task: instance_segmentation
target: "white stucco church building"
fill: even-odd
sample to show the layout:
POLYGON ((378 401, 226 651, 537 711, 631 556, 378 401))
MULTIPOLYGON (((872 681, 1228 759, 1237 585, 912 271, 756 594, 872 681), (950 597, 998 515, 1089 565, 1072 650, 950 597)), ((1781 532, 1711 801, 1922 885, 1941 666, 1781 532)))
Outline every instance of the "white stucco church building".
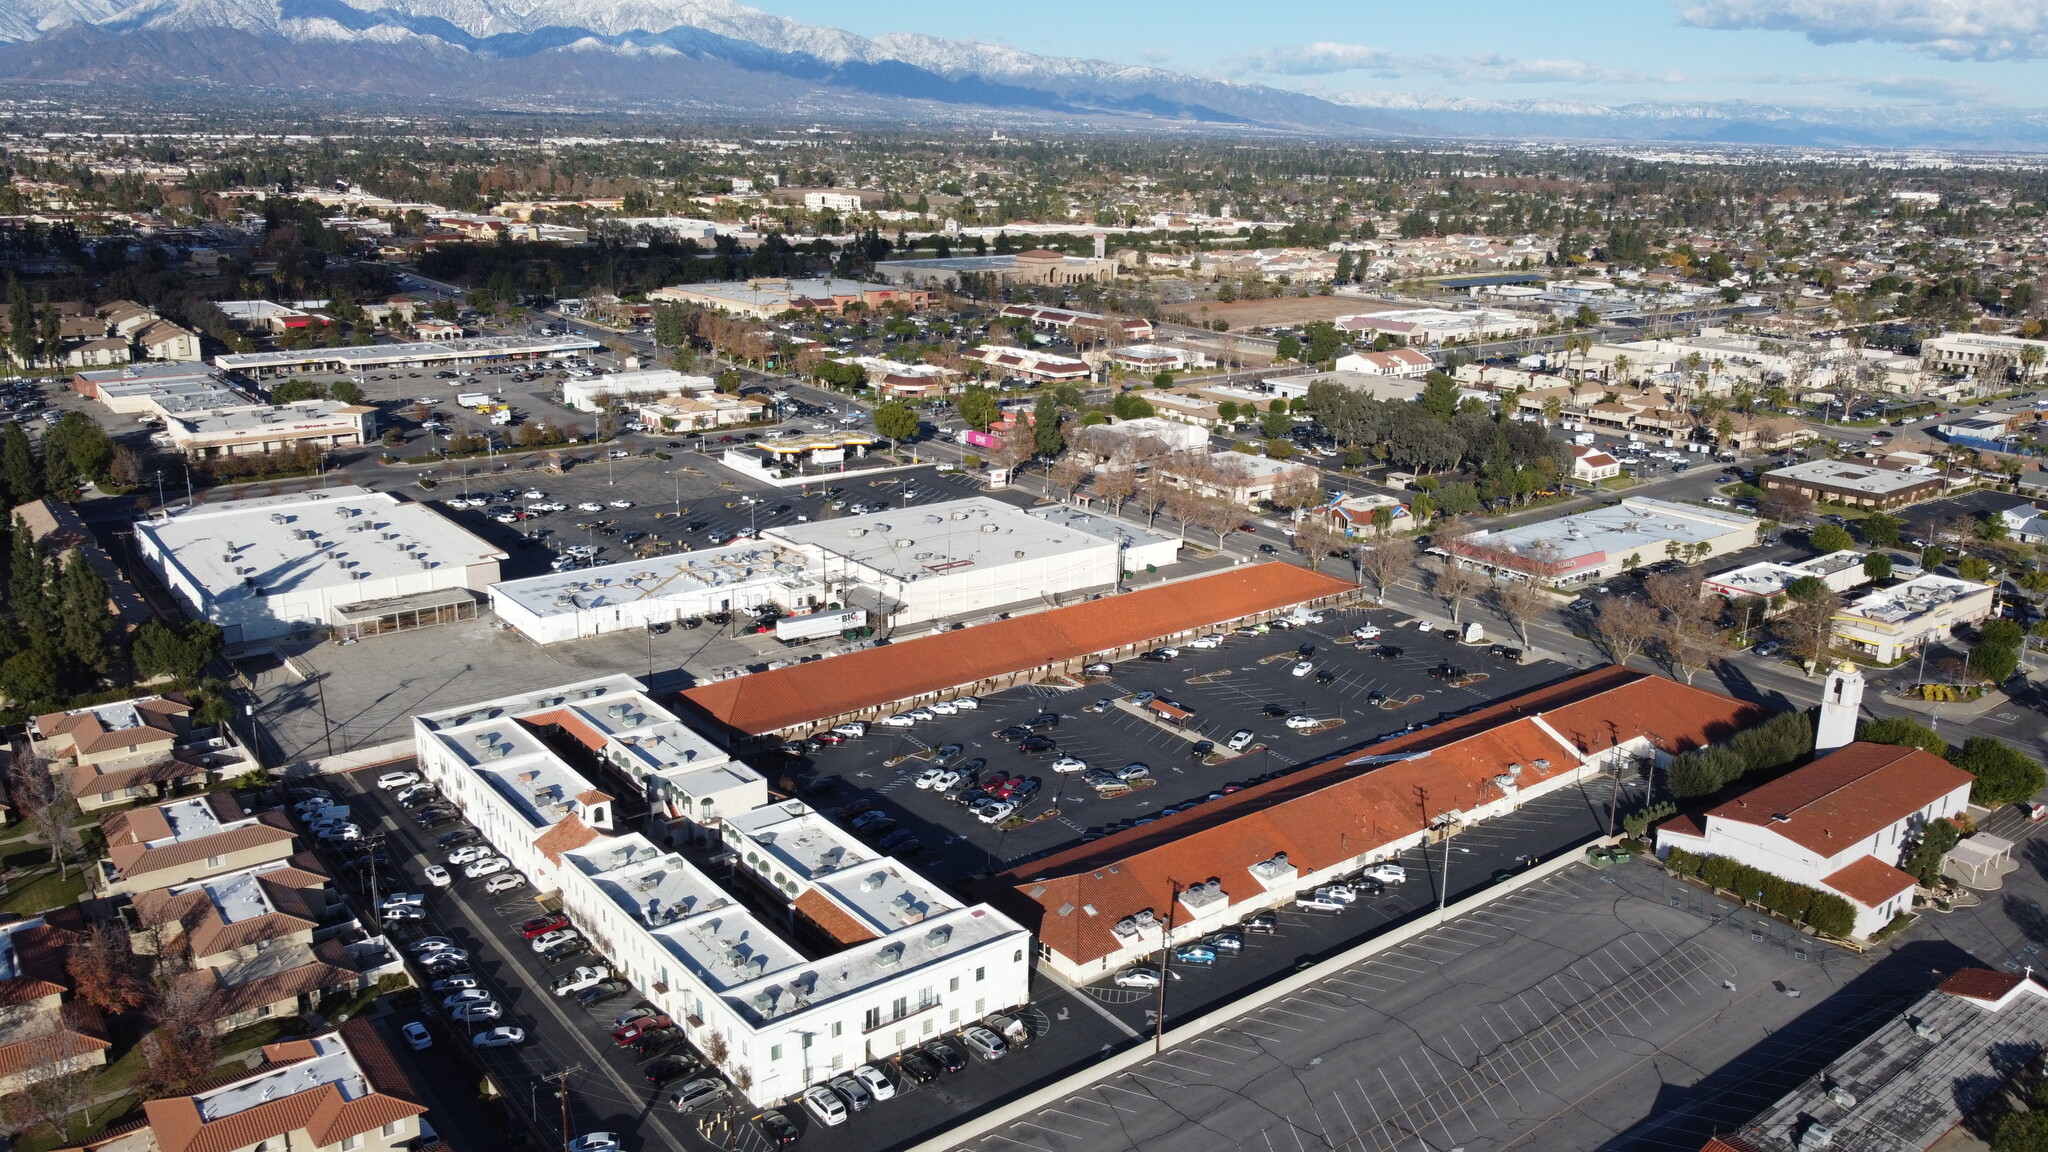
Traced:
POLYGON ((1796 883, 1843 896, 1856 908, 1854 935, 1867 938, 1909 907, 1917 881, 1898 867, 1928 821, 1964 813, 1974 778, 1967 772, 1919 748, 1854 742, 1854 731, 1863 688, 1862 673, 1847 665, 1829 674, 1816 733, 1815 761, 1711 809, 1698 819, 1682 816, 1668 821, 1657 830, 1656 847, 1661 858, 1674 848, 1697 854, 1725 857, 1796 883))

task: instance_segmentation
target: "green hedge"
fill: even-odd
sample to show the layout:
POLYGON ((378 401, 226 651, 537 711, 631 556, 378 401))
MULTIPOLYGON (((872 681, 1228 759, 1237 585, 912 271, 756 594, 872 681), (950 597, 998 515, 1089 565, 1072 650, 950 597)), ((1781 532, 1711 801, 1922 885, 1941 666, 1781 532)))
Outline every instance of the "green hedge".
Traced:
POLYGON ((1699 878, 1718 890, 1733 893, 1797 923, 1806 924, 1827 935, 1847 940, 1854 932, 1855 910, 1845 897, 1804 886, 1722 856, 1700 856, 1673 847, 1664 864, 1674 874, 1699 878))
POLYGON ((1711 795, 1746 774, 1778 768, 1810 755, 1814 745, 1813 722, 1804 710, 1779 714, 1737 734, 1726 743, 1685 753, 1675 757, 1667 769, 1667 783, 1674 797, 1687 798, 1711 795))

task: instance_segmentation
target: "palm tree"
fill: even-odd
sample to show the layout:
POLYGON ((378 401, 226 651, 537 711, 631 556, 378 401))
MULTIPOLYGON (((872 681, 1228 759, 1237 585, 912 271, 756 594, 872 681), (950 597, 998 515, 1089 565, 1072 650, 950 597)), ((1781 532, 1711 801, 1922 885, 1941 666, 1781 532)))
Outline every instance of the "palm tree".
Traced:
POLYGON ((1561 397, 1552 394, 1544 399, 1542 408, 1546 426, 1555 424, 1561 416, 1563 405, 1561 397))
POLYGON ((2039 344, 2029 343, 2022 346, 2019 356, 2023 371, 2023 381, 2030 381, 2034 373, 2048 356, 2048 349, 2039 344))

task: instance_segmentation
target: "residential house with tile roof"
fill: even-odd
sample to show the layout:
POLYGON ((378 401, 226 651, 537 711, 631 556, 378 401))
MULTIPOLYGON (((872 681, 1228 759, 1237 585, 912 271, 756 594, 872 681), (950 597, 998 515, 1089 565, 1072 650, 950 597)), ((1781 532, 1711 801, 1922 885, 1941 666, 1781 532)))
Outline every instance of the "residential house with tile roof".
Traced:
POLYGON ((296 835, 285 813, 274 809, 255 816, 244 811, 230 792, 224 790, 103 815, 99 822, 107 847, 105 857, 95 865, 91 877, 95 892, 102 896, 129 895, 289 858, 296 851, 296 835))
POLYGON ((262 1063, 247 1074, 183 1095, 146 1101, 143 1106, 157 1152, 396 1152, 420 1136, 420 1119, 427 1111, 423 1096, 393 1052, 368 1019, 357 1018, 324 1035, 265 1045, 262 1063))
POLYGON ((265 1018, 295 1015, 312 1007, 312 996, 330 989, 353 990, 360 977, 345 951, 315 946, 315 933, 340 905, 328 887, 330 879, 309 854, 136 894, 132 901, 135 917, 157 948, 182 951, 194 967, 178 979, 212 993, 218 1030, 225 1032, 265 1018))
POLYGON ((245 764, 232 740, 211 730, 193 731, 189 721, 190 706, 176 698, 155 696, 39 715, 28 729, 39 753, 52 761, 52 770, 65 773, 66 786, 83 810, 88 812, 201 788, 223 768, 245 764))
POLYGON ((1974 779, 1968 772, 1917 748, 1859 742, 1851 744, 1710 809, 1702 817, 1679 816, 1658 827, 1656 843, 1660 857, 1675 848, 1696 854, 1725 857, 1804 886, 1845 896, 1856 910, 1854 934, 1866 938, 1909 908, 1916 881, 1899 867, 1929 821, 1964 813, 1974 779))
POLYGON ((1764 714, 1762 709, 1649 674, 1612 666, 1589 671, 1427 728, 1342 754, 1168 817, 1013 867, 987 880, 991 900, 1037 933, 1040 961, 1068 980, 1090 982, 1157 950, 1231 925, 1352 872, 1514 811, 1527 801, 1601 774, 1666 761, 1671 755, 1726 739, 1764 714))
POLYGON ((84 922, 75 905, 49 914, 0 925, 0 1094, 12 1094, 35 1082, 70 1071, 104 1065, 110 1042, 103 1017, 92 1005, 70 998, 72 980, 66 962, 66 951, 81 939, 84 922))

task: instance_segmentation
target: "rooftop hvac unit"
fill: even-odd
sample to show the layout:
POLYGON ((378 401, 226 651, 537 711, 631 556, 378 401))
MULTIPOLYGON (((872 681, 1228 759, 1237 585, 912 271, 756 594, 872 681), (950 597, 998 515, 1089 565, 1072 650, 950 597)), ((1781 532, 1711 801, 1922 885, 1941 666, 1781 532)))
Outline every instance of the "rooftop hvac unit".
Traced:
POLYGON ((1835 1084, 1827 1087, 1827 1095, 1832 1102, 1845 1109, 1853 1108, 1857 1102, 1857 1097, 1841 1085, 1835 1084))
POLYGON ((993 523, 983 523, 980 527, 980 531, 984 533, 993 534, 1000 531, 999 526, 993 523))
POLYGON ((904 946, 899 942, 886 945, 875 953, 874 962, 878 967, 893 967, 899 965, 903 958, 904 946))
POLYGON ((899 539, 892 541, 892 547, 899 549, 907 549, 915 546, 914 540, 906 539, 899 539))
POLYGON ((924 945, 929 950, 936 951, 946 946, 950 939, 952 929, 948 926, 940 925, 931 929, 924 938, 924 945))
POLYGON ((1025 558, 1026 554, 1025 550, 1013 550, 1013 557, 1020 560, 1025 558))
POLYGON ((866 876, 861 880, 860 885, 862 891, 870 892, 875 891, 883 887, 887 879, 887 874, 881 871, 877 871, 866 876))

